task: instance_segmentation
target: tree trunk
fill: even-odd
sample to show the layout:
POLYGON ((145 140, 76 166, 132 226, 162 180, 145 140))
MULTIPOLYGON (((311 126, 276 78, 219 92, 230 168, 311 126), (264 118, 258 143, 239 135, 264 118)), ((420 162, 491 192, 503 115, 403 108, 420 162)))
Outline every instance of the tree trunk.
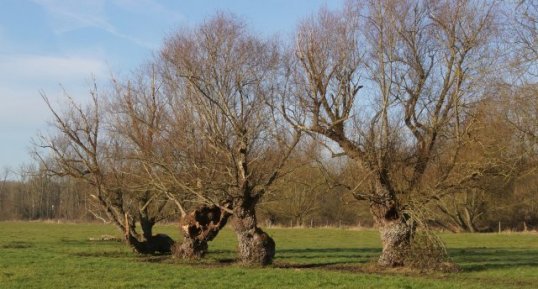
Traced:
POLYGON ((148 241, 152 239, 153 235, 152 229, 155 224, 155 222, 149 218, 148 218, 146 214, 140 214, 139 219, 140 217, 140 226, 142 230, 142 236, 143 240, 141 241, 148 241))
POLYGON ((214 239, 225 225, 231 214, 225 210, 230 208, 229 204, 225 204, 220 207, 214 205, 210 206, 204 205, 197 208, 197 209, 182 217, 180 221, 180 229, 184 236, 182 244, 178 245, 174 251, 174 256, 185 259, 198 259, 204 256, 208 249, 208 242, 214 239))
POLYGON ((208 247, 208 242, 204 240, 200 240, 187 234, 184 233, 183 242, 177 246, 174 250, 174 256, 183 259, 199 259, 203 257, 207 253, 208 247))
POLYGON ((127 214, 125 215, 126 237, 127 243, 132 247, 134 251, 140 254, 170 254, 175 243, 174 240, 167 235, 163 234, 152 235, 152 229, 155 223, 155 222, 146 219, 142 219, 140 223, 143 231, 142 236, 136 232, 136 226, 135 221, 130 219, 127 214))
POLYGON ((378 260, 378 265, 385 267, 395 267, 404 266, 406 257, 409 252, 411 245, 411 240, 413 231, 411 226, 407 223, 399 207, 395 194, 391 193, 385 189, 377 190, 375 197, 370 200, 370 208, 377 226, 378 226, 383 247, 381 255, 378 260))
POLYGON ((234 204, 233 212, 234 214, 233 223, 233 227, 238 239, 238 243, 239 257, 242 263, 250 265, 259 265, 264 266, 272 263, 272 260, 275 254, 275 242, 271 237, 257 226, 255 207, 258 200, 251 198, 246 200, 241 200, 234 204))

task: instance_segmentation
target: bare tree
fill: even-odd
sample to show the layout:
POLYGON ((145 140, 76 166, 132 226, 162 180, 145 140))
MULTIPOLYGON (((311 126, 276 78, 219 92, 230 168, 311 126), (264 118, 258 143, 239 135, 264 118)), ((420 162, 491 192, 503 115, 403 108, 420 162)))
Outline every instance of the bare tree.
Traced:
POLYGON ((4 219, 5 218, 4 213, 6 210, 6 202, 8 193, 7 188, 8 178, 10 175, 10 170, 8 167, 4 167, 1 172, 0 175, 0 219, 4 219))
POLYGON ((508 29, 509 35, 504 39, 509 41, 511 46, 516 48, 514 55, 514 64, 524 73, 536 78, 538 75, 538 68, 536 64, 538 61, 538 2, 535 0, 518 0, 514 8, 509 21, 510 29, 508 29))
POLYGON ((500 80, 501 84, 499 86, 505 100, 508 104, 513 109, 506 114, 508 120, 517 130, 528 138, 528 141, 536 143, 538 128, 538 119, 537 115, 538 105, 536 98, 538 91, 538 86, 537 82, 538 72, 538 2, 534 0, 520 0, 513 6, 509 6, 514 10, 508 11, 511 15, 508 19, 508 27, 503 43, 507 46, 507 50, 513 61, 507 63, 509 73, 500 80))
POLYGON ((108 106, 111 129, 115 136, 114 140, 123 152, 121 157, 126 166, 116 168, 119 173, 130 176, 122 186, 139 195, 139 219, 148 239, 151 235, 151 229, 158 220, 157 216, 164 218, 180 215, 180 229, 184 236, 182 244, 176 246, 175 255, 184 258, 201 258, 207 251, 207 242, 212 240, 226 223, 229 216, 227 204, 220 206, 212 205, 196 185, 196 179, 188 173, 193 169, 193 162, 185 158, 186 154, 192 157, 196 154, 190 144, 190 133, 185 128, 189 126, 187 122, 189 111, 173 111, 169 96, 165 95, 162 80, 156 70, 156 65, 152 64, 125 84, 115 81, 115 93, 108 106), (174 206, 177 210, 171 210, 169 205, 174 206), (195 208, 198 203, 204 204, 195 208))
POLYGON ((365 172, 363 183, 352 187, 355 197, 369 202, 371 212, 380 230, 383 250, 378 262, 382 266, 404 266, 413 233, 411 209, 414 199, 432 199, 432 194, 423 183, 430 165, 436 156, 443 139, 456 138, 461 134, 466 105, 476 96, 478 73, 486 69, 489 44, 494 31, 494 7, 475 1, 370 1, 365 10, 352 2, 341 12, 321 11, 317 17, 306 21, 298 29, 291 72, 294 85, 294 96, 286 99, 283 108, 289 121, 302 130, 321 135, 337 144, 346 156, 356 161, 365 172))
POLYGON ((289 160, 288 164, 290 172, 283 175, 274 185, 264 200, 263 205, 264 210, 275 218, 280 217, 279 221, 284 224, 290 223, 299 226, 307 225, 307 221, 311 220, 314 214, 321 210, 322 205, 322 196, 326 191, 331 190, 326 185, 322 174, 318 168, 313 164, 313 160, 305 154, 312 151, 303 152, 304 156, 295 156, 289 160))
POLYGON ((52 124, 55 131, 49 136, 41 135, 37 144, 41 149, 36 150, 36 156, 46 168, 48 172, 58 176, 67 176, 85 181, 94 189, 91 195, 98 209, 91 212, 98 217, 110 221, 125 233, 126 240, 133 249, 140 253, 170 252, 173 241, 170 237, 162 234, 153 235, 151 230, 155 221, 155 216, 146 215, 148 207, 153 198, 147 191, 141 194, 124 185, 132 180, 124 174, 122 169, 130 163, 122 157, 123 150, 113 138, 108 138, 104 126, 104 114, 99 104, 97 88, 91 91, 91 102, 86 106, 79 105, 71 97, 67 96, 68 104, 63 113, 59 112, 53 108, 47 97, 43 95, 45 101, 54 116, 52 124), (136 228, 137 219, 142 223, 143 234, 138 234, 136 228))
POLYGON ((177 111, 191 111, 191 119, 187 122, 197 154, 189 155, 194 161, 191 173, 197 175, 198 186, 207 200, 217 205, 224 200, 231 200, 232 224, 239 242, 239 257, 245 264, 270 264, 275 253, 275 244, 272 238, 257 226, 256 206, 269 187, 279 175, 279 171, 299 139, 299 135, 289 131, 267 104, 278 90, 275 84, 279 55, 275 44, 269 41, 262 41, 250 34, 242 23, 234 18, 224 15, 217 15, 196 29, 179 33, 167 42, 162 54, 170 89, 176 91, 175 106, 177 111))

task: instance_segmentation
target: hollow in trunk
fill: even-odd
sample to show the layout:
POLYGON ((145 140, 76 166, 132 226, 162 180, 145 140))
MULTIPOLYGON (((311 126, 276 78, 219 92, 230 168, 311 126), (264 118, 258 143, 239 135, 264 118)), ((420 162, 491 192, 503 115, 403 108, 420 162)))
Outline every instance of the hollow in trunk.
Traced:
POLYGON ((228 205, 225 204, 219 207, 215 205, 209 206, 203 205, 182 217, 180 221, 180 229, 183 235, 183 242, 177 245, 174 251, 174 255, 177 257, 187 259, 198 259, 203 257, 206 253, 208 249, 208 242, 214 239, 225 225, 228 219, 231 214, 226 210, 228 205))

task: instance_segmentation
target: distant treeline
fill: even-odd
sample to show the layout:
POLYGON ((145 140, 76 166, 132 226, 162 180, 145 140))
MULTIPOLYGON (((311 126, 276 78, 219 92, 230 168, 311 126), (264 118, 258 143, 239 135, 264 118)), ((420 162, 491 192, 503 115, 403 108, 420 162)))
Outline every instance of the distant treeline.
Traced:
POLYGON ((88 213, 88 196, 86 193, 85 185, 68 178, 51 177, 44 172, 34 168, 26 169, 21 173, 17 173, 18 178, 14 179, 15 173, 11 173, 11 178, 8 172, 4 173, 5 178, 1 180, 0 187, 0 220, 38 220, 55 219, 85 221, 89 221, 93 219, 88 213))

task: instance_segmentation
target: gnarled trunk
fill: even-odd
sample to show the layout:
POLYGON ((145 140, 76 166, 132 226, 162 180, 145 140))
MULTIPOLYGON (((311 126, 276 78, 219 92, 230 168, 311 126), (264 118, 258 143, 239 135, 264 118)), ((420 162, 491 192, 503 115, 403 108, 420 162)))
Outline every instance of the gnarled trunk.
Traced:
POLYGON ((411 246, 411 242, 413 231, 412 227, 406 221, 400 209, 395 195, 386 189, 378 189, 375 196, 370 201, 370 209, 380 232, 380 236, 383 247, 381 255, 378 260, 378 265, 385 267, 393 267, 404 266, 406 258, 411 246))
POLYGON ((125 235, 127 243, 132 247, 135 252, 142 254, 170 254, 175 243, 174 240, 167 235, 163 234, 152 235, 152 229, 155 223, 155 222, 142 218, 140 223, 143 231, 142 235, 137 234, 134 220, 130 219, 126 213, 125 216, 125 226, 126 230, 125 235))
POLYGON ((184 236, 182 243, 177 245, 177 246, 174 250, 174 256, 179 258, 186 259, 199 259, 203 257, 207 253, 208 247, 208 242, 205 240, 200 240, 195 236, 191 236, 189 233, 183 232, 184 236))
POLYGON ((214 205, 210 206, 204 205, 199 207, 181 218, 180 223, 180 229, 184 237, 182 243, 175 248, 174 255, 181 258, 188 259, 198 259, 203 257, 207 251, 208 247, 208 242, 214 239, 225 225, 228 219, 231 214, 225 209, 229 206, 226 204, 220 207, 214 205))
POLYGON ((392 222, 385 222, 385 224, 379 228, 380 233, 383 246, 383 250, 378 262, 379 265, 385 267, 393 267, 404 266, 407 254, 409 253, 412 233, 412 230, 410 226, 401 220, 399 220, 392 222))
POLYGON ((249 198, 251 199, 237 201, 234 205, 233 212, 234 212, 233 227, 238 239, 238 243, 239 257, 242 263, 250 265, 266 265, 271 264, 275 254, 275 242, 271 237, 257 226, 255 207, 258 199, 249 198))

